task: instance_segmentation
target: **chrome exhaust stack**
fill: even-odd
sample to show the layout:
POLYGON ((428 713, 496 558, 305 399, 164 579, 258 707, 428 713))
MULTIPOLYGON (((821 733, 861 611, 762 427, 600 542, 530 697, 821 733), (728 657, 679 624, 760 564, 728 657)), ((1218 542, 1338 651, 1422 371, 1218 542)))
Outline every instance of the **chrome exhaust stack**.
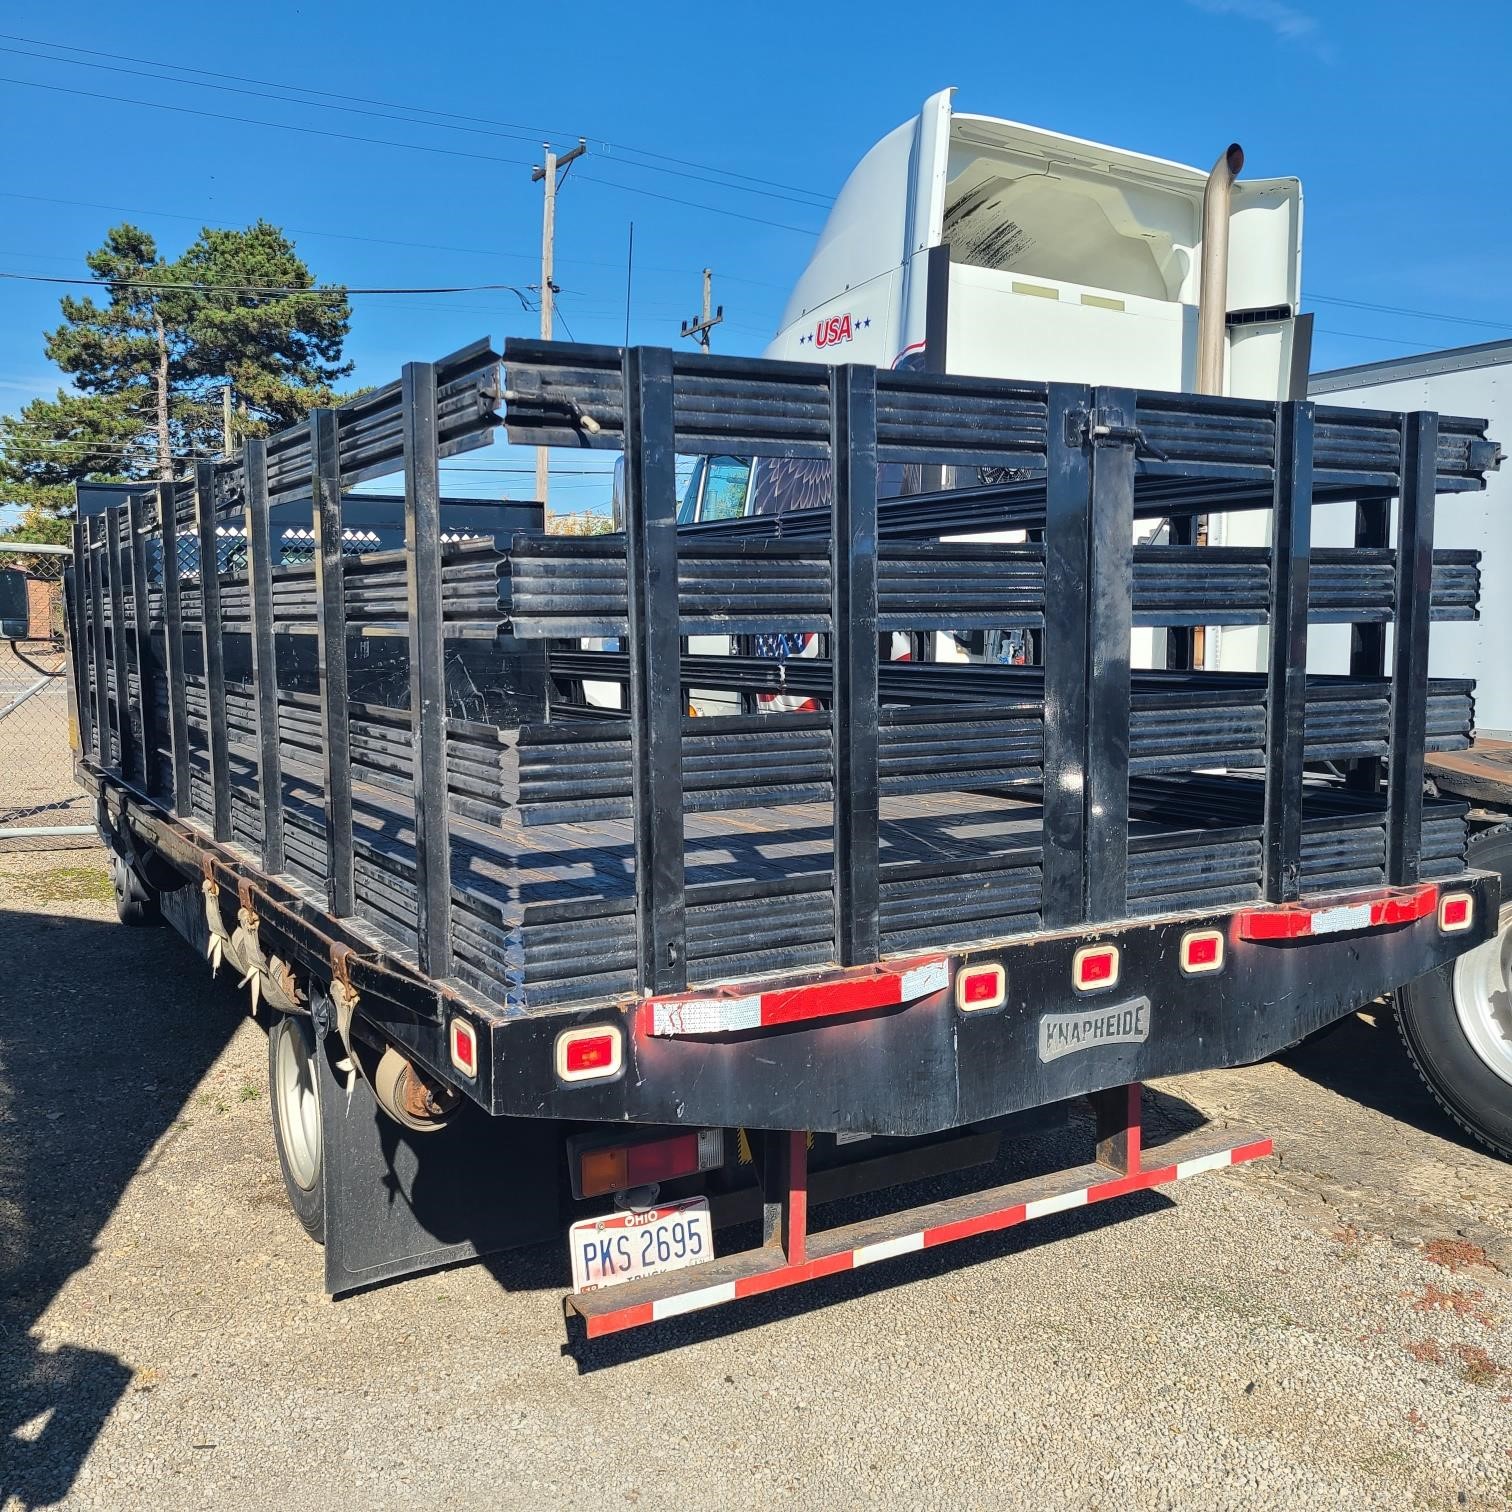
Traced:
POLYGON ((1223 393, 1226 328, 1228 256, 1231 188, 1244 163, 1244 152, 1239 143, 1231 143, 1217 160, 1207 180, 1203 204, 1202 249, 1197 338, 1196 393, 1216 395, 1223 393))

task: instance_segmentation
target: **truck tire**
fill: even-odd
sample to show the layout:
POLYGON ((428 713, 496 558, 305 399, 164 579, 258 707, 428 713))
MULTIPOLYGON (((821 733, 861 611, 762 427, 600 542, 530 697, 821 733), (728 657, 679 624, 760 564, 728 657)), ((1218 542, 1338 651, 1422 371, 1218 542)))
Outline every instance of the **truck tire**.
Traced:
POLYGON ((269 1097, 275 1143, 289 1202, 304 1229, 317 1243, 324 1243, 323 1141, 317 1056, 322 1053, 310 1019, 304 1015, 278 1014, 269 1035, 269 1097))
POLYGON ((1512 824, 1503 824, 1472 837, 1466 853, 1470 867, 1499 873, 1504 883, 1498 933, 1483 945, 1402 989, 1398 994, 1397 1019, 1406 1047, 1422 1078, 1446 1111, 1471 1134, 1501 1157, 1512 1160, 1512 895, 1512 824))
POLYGON ((157 892, 146 883, 131 864, 120 854, 112 854, 112 877, 119 922, 130 927, 155 927, 163 922, 157 892))

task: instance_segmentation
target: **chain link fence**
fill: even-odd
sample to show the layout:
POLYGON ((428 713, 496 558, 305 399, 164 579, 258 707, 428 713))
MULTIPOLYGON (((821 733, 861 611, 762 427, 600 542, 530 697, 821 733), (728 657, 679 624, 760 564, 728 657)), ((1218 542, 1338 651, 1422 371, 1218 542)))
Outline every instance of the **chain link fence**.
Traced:
POLYGON ((64 628, 64 574, 71 558, 67 549, 0 542, 0 604, 4 622, 0 629, 0 850, 87 847, 95 842, 90 805, 74 778, 69 729, 64 628))

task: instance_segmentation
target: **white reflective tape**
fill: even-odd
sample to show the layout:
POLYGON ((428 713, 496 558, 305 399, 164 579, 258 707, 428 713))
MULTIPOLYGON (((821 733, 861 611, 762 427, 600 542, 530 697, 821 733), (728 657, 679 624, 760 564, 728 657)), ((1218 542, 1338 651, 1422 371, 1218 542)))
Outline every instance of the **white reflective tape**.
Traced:
POLYGON ((1369 928, 1371 923, 1371 904, 1367 902, 1353 905, 1340 905, 1314 910, 1311 915, 1311 933, 1317 935, 1326 933, 1369 928))
POLYGON ((901 1000, 906 1002, 946 989, 949 976, 947 959, 941 959, 916 966, 903 973, 901 979, 901 1000))
POLYGON ((895 1256, 922 1250, 924 1246, 924 1235, 921 1231, 906 1236, 859 1247, 853 1251, 853 1266, 858 1267, 895 1256))
POLYGON ((1088 1188, 1084 1188, 1074 1191, 1025 1203, 1025 1216, 1027 1220, 1073 1208, 1087 1205, 1088 1197, 1088 1188))
POLYGON ((761 996, 753 995, 739 998, 715 998, 677 1002, 653 1002, 652 1035, 692 1035, 731 1032, 759 1027, 761 1022, 761 996))
POLYGON ((732 1281, 653 1301, 653 1319, 659 1320, 735 1300, 736 1295, 735 1283, 732 1281))
POLYGON ((1232 1165, 1232 1149, 1217 1152, 1206 1156, 1197 1157, 1178 1163, 1176 1168, 1177 1180, 1183 1179, 1208 1171, 1227 1167, 1232 1165))

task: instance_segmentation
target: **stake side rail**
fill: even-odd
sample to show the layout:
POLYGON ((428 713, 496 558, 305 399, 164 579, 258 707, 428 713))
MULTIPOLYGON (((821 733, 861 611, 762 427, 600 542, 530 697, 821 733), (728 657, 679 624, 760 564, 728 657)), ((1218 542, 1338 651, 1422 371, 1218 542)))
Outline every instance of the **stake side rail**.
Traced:
MULTIPOLYGON (((1470 738, 1469 687, 1425 679, 1427 626, 1439 611, 1474 614, 1474 563, 1432 551, 1432 496, 1448 476, 1477 484, 1490 458, 1477 422, 1370 414, 1364 424, 1288 405, 634 351, 523 344, 512 352, 508 389, 475 364, 448 381, 444 364, 414 364, 382 406, 343 406, 159 491, 155 522, 138 499, 83 529, 80 654, 93 657, 99 763, 139 788, 165 735, 175 810, 316 894, 400 959, 516 1014, 680 992, 772 971, 849 970, 965 942, 1124 926, 1131 918, 1434 881, 1452 874, 1463 847, 1463 813, 1424 805, 1403 740, 1454 750, 1470 738), (490 435, 502 392, 516 439, 627 444, 625 533, 582 542, 535 535, 447 544, 436 468, 448 445, 490 435), (825 499, 823 536, 771 540, 677 528, 676 456, 745 444, 800 471, 825 499), (887 466, 1011 468, 1016 489, 1039 489, 1044 539, 1020 544, 885 536, 887 466), (1246 498, 1261 482, 1277 523, 1269 547, 1216 553, 1206 589, 1186 564, 1206 548, 1131 545, 1142 497, 1179 467, 1216 497, 1246 498), (1206 623, 1240 599, 1274 626, 1268 671, 1254 677, 1130 666, 1135 624, 1206 623), (1408 548, 1310 553, 1310 508, 1384 452, 1390 438, 1408 548), (1402 623, 1390 677, 1307 679, 1307 620, 1331 614, 1402 623), (893 661, 904 632, 1004 622, 1033 630, 1043 666, 893 661), (343 492, 378 455, 404 467, 403 552, 351 554, 343 492), (308 459, 310 555, 282 561, 270 531, 275 457, 287 482, 308 459), (1315 782, 1309 763, 1382 760, 1397 776, 1380 797, 1315 782), (626 689, 621 706, 590 706, 563 694, 556 668, 626 689), (692 695, 735 676, 740 713, 688 718, 692 695), (161 612, 153 618, 143 531, 161 532, 161 612), (186 504, 199 563, 183 577, 169 568, 186 504), (743 643, 726 659, 697 653, 688 637, 721 631, 743 643), (354 638, 368 622, 398 627, 368 644, 354 638), (596 634, 619 639, 614 650, 581 649, 596 634)), ((904 498, 941 514, 935 537, 955 534, 952 496, 904 498)))

